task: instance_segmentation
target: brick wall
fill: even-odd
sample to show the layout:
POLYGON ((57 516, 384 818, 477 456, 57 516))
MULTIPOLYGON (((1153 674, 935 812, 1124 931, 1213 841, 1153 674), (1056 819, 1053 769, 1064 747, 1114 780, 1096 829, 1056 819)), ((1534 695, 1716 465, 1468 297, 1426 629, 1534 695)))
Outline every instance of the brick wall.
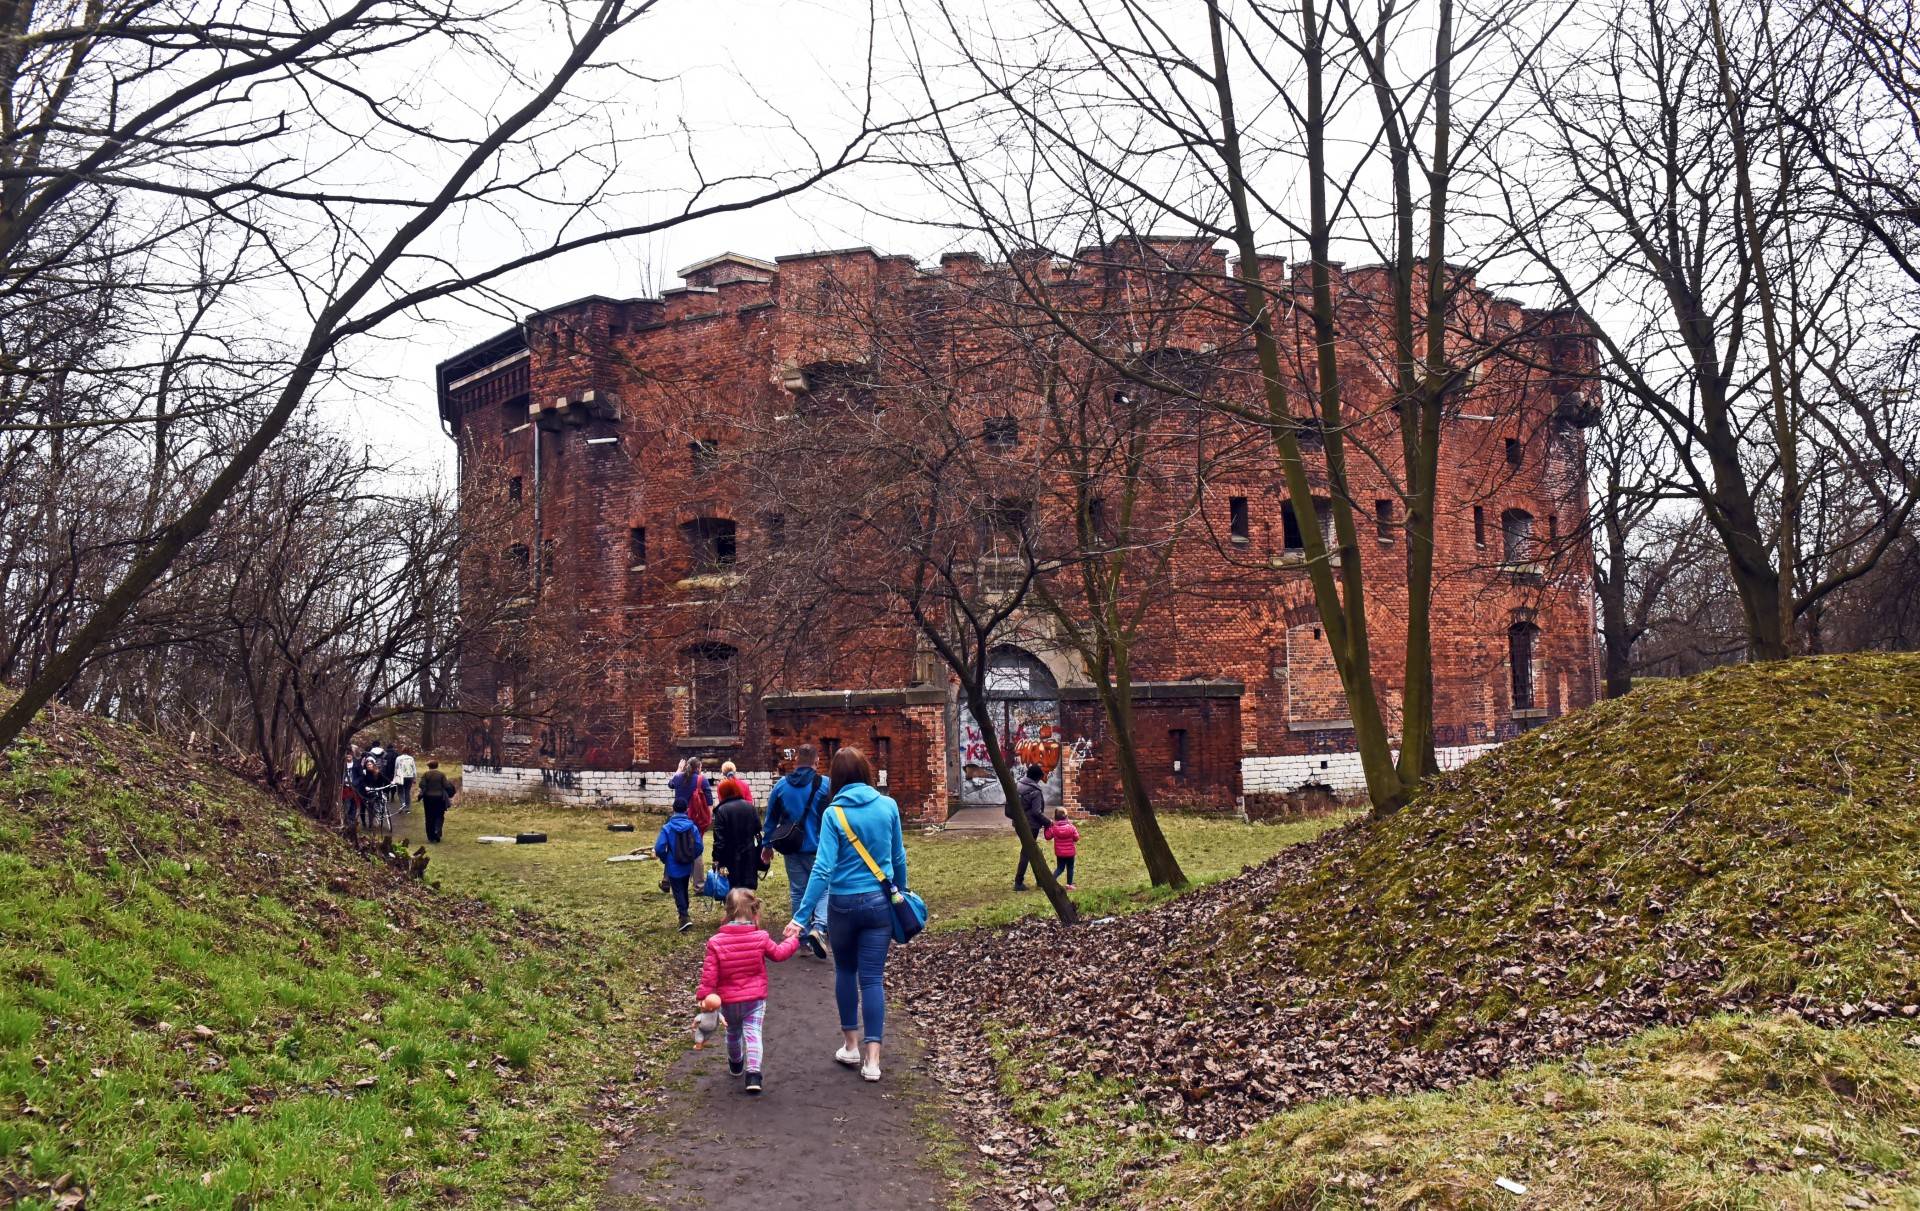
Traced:
MULTIPOLYGON (((801 737, 890 746, 889 789, 914 818, 943 818, 951 779, 947 694, 921 685, 912 630, 901 618, 843 603, 823 615, 838 629, 765 642, 786 621, 763 616, 739 571, 779 542, 775 503, 755 497, 756 466, 740 457, 794 409, 812 366, 875 363, 878 352, 861 316, 934 316, 954 348, 992 337, 962 334, 954 290, 1007 272, 976 257, 949 257, 937 271, 857 250, 763 261, 728 255, 689 269, 684 286, 655 299, 584 298, 546 311, 441 366, 441 408, 459 443, 462 501, 504 497, 517 479, 514 526, 541 583, 525 621, 470 649, 458 676, 467 705, 539 716, 537 725, 497 717, 470 728, 468 755, 474 769, 534 770, 549 788, 559 774, 622 773, 621 793, 651 793, 652 781, 693 753, 772 770, 776 753, 801 737), (542 644, 578 677, 558 699, 526 699, 514 661, 542 644), (736 563, 706 567, 689 535, 706 522, 731 524, 736 563), (837 709, 795 695, 896 690, 908 685, 929 697, 837 709), (701 693, 726 699, 727 735, 694 734, 701 693), (701 677, 703 653, 729 653, 724 681, 701 677), (703 463, 693 444, 711 443, 718 456, 703 463)), ((1570 317, 1529 311, 1467 288, 1462 311, 1520 355, 1493 359, 1450 421, 1438 492, 1434 613, 1437 744, 1466 753, 1594 700, 1596 673, 1584 545, 1568 541, 1550 559, 1507 561, 1500 519, 1520 509, 1544 532, 1576 533, 1585 508, 1584 435, 1564 404, 1580 388, 1564 371, 1592 354, 1570 317), (1532 711, 1513 703, 1509 628, 1536 625, 1532 711)), ((1270 458, 1224 465, 1199 494, 1206 524, 1177 550, 1164 593, 1156 591, 1134 659, 1138 682, 1239 681, 1239 699, 1144 701, 1138 723, 1144 762, 1163 801, 1225 811, 1240 795, 1288 790, 1352 763, 1346 704, 1316 617, 1305 567, 1285 541, 1280 480, 1270 458), (1185 730, 1192 768, 1173 775, 1170 732, 1185 730), (1227 540, 1233 497, 1246 500, 1245 540, 1227 540)), ((1376 688, 1391 723, 1397 721, 1406 612, 1404 517, 1393 487, 1398 444, 1383 382, 1356 370, 1346 388, 1355 432, 1382 460, 1352 459, 1359 546, 1369 596, 1376 688), (1384 530, 1372 512, 1376 499, 1389 505, 1384 530)), ((1096 712, 1063 702, 1063 725, 1092 743, 1084 767, 1070 771, 1069 800, 1094 809, 1117 796, 1096 712)), ((1237 337, 1210 308, 1194 307, 1166 339, 1229 350, 1237 337)), ((1362 319, 1386 297, 1380 270, 1336 274, 1344 314, 1362 319)), ((967 387, 985 408, 1020 410, 988 379, 967 387)), ((1276 291, 1298 290, 1302 280, 1278 261, 1262 265, 1276 291)), ((1342 342, 1354 368, 1375 349, 1342 342)), ((466 580, 500 553, 475 552, 466 580)), ((1053 280, 1073 289, 1075 270, 1058 269, 1053 280)))

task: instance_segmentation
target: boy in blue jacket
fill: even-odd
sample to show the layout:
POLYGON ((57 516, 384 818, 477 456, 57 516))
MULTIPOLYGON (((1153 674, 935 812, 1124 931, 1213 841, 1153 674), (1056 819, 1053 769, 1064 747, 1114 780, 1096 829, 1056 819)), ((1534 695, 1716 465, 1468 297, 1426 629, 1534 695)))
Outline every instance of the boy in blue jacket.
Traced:
POLYGON ((678 913, 678 930, 683 933, 691 929, 689 879, 703 849, 703 837, 682 805, 677 805, 657 836, 653 851, 663 864, 678 913))

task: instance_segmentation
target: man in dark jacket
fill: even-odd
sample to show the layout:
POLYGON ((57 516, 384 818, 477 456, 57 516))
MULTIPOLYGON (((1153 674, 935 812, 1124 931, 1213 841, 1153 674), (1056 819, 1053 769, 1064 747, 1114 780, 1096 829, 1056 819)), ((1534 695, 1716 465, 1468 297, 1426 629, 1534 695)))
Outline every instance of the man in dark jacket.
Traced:
MULTIPOLYGON (((817 769, 817 749, 805 743, 795 750, 796 767, 773 787, 768 796, 762 834, 769 847, 782 828, 791 823, 797 827, 798 847, 794 852, 782 854, 789 885, 792 912, 797 914, 816 858, 820 826, 831 788, 817 769)), ((824 958, 827 917, 826 897, 821 898, 813 922, 805 924, 804 940, 816 958, 824 958)))
POLYGON ((450 778, 440 769, 437 761, 429 761, 427 772, 419 781, 420 800, 424 811, 428 842, 437 843, 442 839, 445 814, 457 789, 450 778))
MULTIPOLYGON (((1016 784, 1018 794, 1016 803, 1006 805, 1006 815, 1012 821, 1016 810, 1023 811, 1035 837, 1043 835, 1047 822, 1044 786, 1045 772, 1039 764, 1029 764, 1016 784)), ((1023 844, 1013 885, 1016 890, 1026 890, 1026 877, 1029 863, 1026 849, 1023 844)))
POLYGON ((716 792, 721 801, 713 816, 713 863, 727 879, 732 888, 756 889, 759 875, 760 819, 752 805, 739 793, 740 785, 733 779, 725 779, 719 785, 716 792))

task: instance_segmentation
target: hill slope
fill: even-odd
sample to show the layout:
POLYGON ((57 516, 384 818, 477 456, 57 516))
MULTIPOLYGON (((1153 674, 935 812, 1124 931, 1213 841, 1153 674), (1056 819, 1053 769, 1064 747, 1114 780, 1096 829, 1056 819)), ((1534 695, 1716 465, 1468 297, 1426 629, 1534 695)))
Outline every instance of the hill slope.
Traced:
POLYGON ((0 759, 0 1158, 0 1204, 68 1206, 84 1191, 87 1208, 418 1206, 515 1201, 564 1207, 583 1197, 602 1138, 595 1045, 621 1036, 618 996, 636 992, 629 979, 584 947, 513 914, 432 892, 226 775, 199 767, 146 735, 92 718, 56 712, 0 759))
MULTIPOLYGON (((1027 1121, 1056 1132, 1222 1141, 1286 1107, 1330 1095, 1376 1095, 1445 1087, 1660 1024, 1725 1009, 1789 1008, 1818 1023, 1920 1015, 1920 657, 1854 656, 1735 668, 1647 687, 1522 738, 1443 780, 1391 820, 1354 825, 1218 886, 1132 918, 1076 931, 1041 930, 940 942, 908 954, 905 965, 934 1013, 955 1021, 981 1015, 984 1038, 949 1042, 944 1057, 958 1074, 1014 1093, 1027 1121), (1003 1058, 998 1072, 971 1061, 983 1041, 1003 1058)), ((1088 1172, 1089 1189, 1115 1179, 1120 1159, 1088 1172)))

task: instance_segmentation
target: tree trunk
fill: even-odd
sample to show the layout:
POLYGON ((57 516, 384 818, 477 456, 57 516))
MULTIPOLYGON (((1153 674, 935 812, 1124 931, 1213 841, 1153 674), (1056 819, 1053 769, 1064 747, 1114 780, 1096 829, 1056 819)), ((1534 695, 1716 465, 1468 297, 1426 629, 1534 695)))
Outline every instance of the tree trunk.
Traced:
POLYGON ((1130 675, 1122 667, 1115 680, 1101 679, 1099 690, 1113 740, 1125 800, 1133 832, 1152 885, 1184 889, 1189 882, 1161 827, 1140 773, 1132 723, 1130 675))

